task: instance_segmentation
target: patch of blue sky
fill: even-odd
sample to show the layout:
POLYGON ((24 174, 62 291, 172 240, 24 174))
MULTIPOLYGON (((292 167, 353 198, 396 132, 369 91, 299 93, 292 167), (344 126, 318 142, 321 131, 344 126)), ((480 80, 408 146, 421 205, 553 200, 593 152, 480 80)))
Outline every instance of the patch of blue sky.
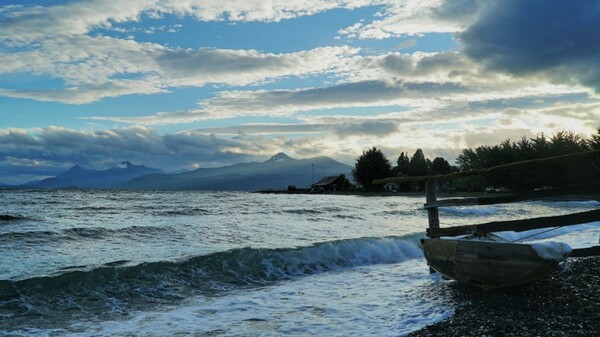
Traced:
POLYGON ((300 123, 298 120, 290 117, 253 116, 242 116, 240 117, 236 117, 224 119, 209 120, 205 120, 181 124, 176 124, 158 125, 154 127, 161 134, 177 132, 184 130, 205 129, 219 129, 217 128, 239 127, 242 131, 244 125, 257 124, 286 124, 291 125, 300 123))
POLYGON ((338 45, 344 45, 361 48, 360 54, 365 55, 379 55, 391 52, 398 52, 410 54, 416 52, 441 52, 454 51, 458 50, 459 46, 455 39, 453 34, 449 33, 429 33, 416 36, 406 36, 394 37, 383 39, 369 39, 347 38, 342 36, 337 42, 338 45))
MULTIPOLYGON (((45 127, 51 125, 59 125, 67 127, 70 121, 75 121, 80 110, 74 110, 75 106, 67 106, 61 103, 55 102, 42 102, 28 99, 4 97, 0 97, 0 114, 3 118, 0 118, 0 129, 7 128, 28 128, 45 127)), ((71 123, 73 126, 82 124, 78 122, 71 123)), ((76 109, 82 109, 78 105, 76 109)))
MULTIPOLYGON (((340 9, 335 9, 315 14, 273 22, 234 22, 225 20, 221 21, 202 22, 191 16, 180 17, 173 15, 166 15, 160 19, 145 17, 138 22, 114 23, 111 29, 100 28, 92 30, 89 34, 94 35, 100 34, 122 38, 133 36, 136 41, 157 43, 174 47, 195 49, 205 47, 225 49, 252 49, 264 52, 277 53, 290 53, 325 46, 345 45, 345 41, 336 39, 339 30, 353 25, 362 19, 370 21, 374 18, 374 14, 380 10, 382 6, 371 6, 352 10, 340 9)), ((357 40, 353 44, 360 45, 361 41, 357 40)))
POLYGON ((51 125, 59 125, 69 128, 87 128, 91 125, 110 127, 115 125, 123 126, 128 124, 117 123, 110 121, 87 120, 85 117, 99 116, 104 117, 112 116, 127 117, 136 117, 147 116, 162 112, 168 112, 185 111, 197 108, 197 102, 212 96, 209 88, 180 88, 171 92, 148 95, 137 94, 118 97, 105 98, 89 104, 77 105, 64 104, 59 102, 42 102, 29 99, 23 99, 4 97, 0 97, 0 112, 3 116, 0 120, 0 128, 13 127, 45 127, 51 125))
POLYGON ((244 91, 267 90, 300 90, 310 88, 320 88, 335 85, 344 78, 342 76, 334 73, 319 73, 317 74, 312 74, 300 76, 289 76, 281 77, 250 85, 238 86, 232 86, 226 85, 213 87, 220 91, 237 90, 244 91))
POLYGON ((410 111, 410 108, 399 105, 392 105, 390 106, 381 106, 359 107, 336 108, 324 109, 318 109, 298 112, 293 116, 300 117, 323 117, 336 116, 359 117, 370 117, 407 111, 410 111))
POLYGON ((64 81, 62 79, 54 78, 44 75, 37 75, 27 72, 18 72, 16 73, 4 73, 0 78, 0 88, 4 89, 19 90, 45 90, 56 89, 65 87, 64 81))
MULTIPOLYGON (((67 4, 74 2, 71 0, 26 0, 24 1, 15 1, 10 4, 11 5, 21 5, 25 7, 41 6, 48 7, 67 4)), ((1 3, 0 3, 0 7, 1 7, 5 4, 1 3)))
POLYGON ((570 93, 566 94, 546 95, 535 95, 509 99, 499 99, 471 102, 469 104, 470 109, 481 109, 498 110, 510 108, 517 108, 521 109, 534 108, 539 108, 545 106, 550 106, 562 102, 568 102, 572 103, 579 102, 589 102, 590 98, 587 93, 570 93))
POLYGON ((198 88, 194 87, 186 87, 162 93, 148 95, 140 94, 136 94, 118 97, 113 97, 105 98, 86 107, 86 111, 85 115, 115 115, 127 117, 143 116, 161 112, 183 111, 197 108, 198 101, 212 97, 212 89, 205 87, 198 88))

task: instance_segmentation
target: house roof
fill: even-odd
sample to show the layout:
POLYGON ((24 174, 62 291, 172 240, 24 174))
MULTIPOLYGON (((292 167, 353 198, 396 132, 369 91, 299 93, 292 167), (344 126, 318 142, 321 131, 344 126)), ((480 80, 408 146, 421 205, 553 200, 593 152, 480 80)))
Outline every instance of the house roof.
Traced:
POLYGON ((336 182, 341 176, 342 175, 337 175, 339 176, 328 176, 324 177, 316 183, 313 185, 318 186, 326 186, 336 182))

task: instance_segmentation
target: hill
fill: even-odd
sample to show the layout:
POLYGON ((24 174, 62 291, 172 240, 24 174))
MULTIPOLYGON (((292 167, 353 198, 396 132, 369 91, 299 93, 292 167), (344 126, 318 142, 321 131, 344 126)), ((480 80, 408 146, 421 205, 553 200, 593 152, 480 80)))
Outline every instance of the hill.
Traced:
POLYGON ((49 178, 34 182, 27 183, 22 187, 33 188, 115 188, 119 185, 132 179, 149 174, 165 173, 162 170, 146 167, 142 165, 135 165, 125 160, 122 165, 101 171, 86 169, 78 165, 74 166, 67 171, 60 174, 55 177, 49 178))
POLYGON ((122 188, 139 189, 168 189, 213 190, 242 190, 249 191, 263 189, 285 189, 289 185, 294 185, 299 188, 307 187, 324 176, 344 174, 349 178, 351 174, 351 167, 327 157, 317 157, 305 159, 294 159, 283 153, 279 153, 264 162, 257 162, 243 163, 217 168, 202 168, 179 174, 152 174, 139 177, 121 185, 122 188))

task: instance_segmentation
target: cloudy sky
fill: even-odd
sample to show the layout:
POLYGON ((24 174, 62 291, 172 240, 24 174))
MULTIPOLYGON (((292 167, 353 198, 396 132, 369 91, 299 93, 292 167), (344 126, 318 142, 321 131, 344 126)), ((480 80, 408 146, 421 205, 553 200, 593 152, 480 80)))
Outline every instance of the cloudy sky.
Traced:
POLYGON ((15 184, 54 175, 76 164, 101 170, 127 160, 168 171, 218 166, 265 159, 280 151, 297 158, 325 155, 350 164, 368 147, 381 147, 393 162, 402 151, 412 152, 421 147, 429 158, 441 155, 452 161, 461 149, 541 133, 549 134, 566 129, 587 137, 600 127, 600 5, 599 1, 521 0, 478 1, 474 0, 172 0, 88 1, 33 0, 0 2, 0 182, 15 184))

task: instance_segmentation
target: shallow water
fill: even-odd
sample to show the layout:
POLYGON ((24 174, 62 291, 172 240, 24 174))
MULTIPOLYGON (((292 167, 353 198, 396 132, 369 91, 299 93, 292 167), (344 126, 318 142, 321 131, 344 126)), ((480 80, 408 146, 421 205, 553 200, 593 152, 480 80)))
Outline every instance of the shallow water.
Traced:
MULTIPOLYGON (((0 196, 0 274, 0 334, 52 336, 73 335, 125 336, 146 335, 200 335, 231 336, 328 335, 337 336, 360 335, 399 336, 451 315, 454 309, 444 298, 423 296, 442 282, 436 274, 431 276, 417 244, 428 224, 421 197, 377 197, 310 195, 274 195, 222 192, 85 191, 81 190, 21 191, 2 190, 0 196)), ((600 203, 590 202, 534 202, 511 205, 441 208, 442 226, 569 213, 598 208, 600 203)), ((596 244, 600 233, 600 222, 546 232, 536 231, 502 234, 513 240, 537 234, 527 240, 564 240, 575 248, 596 244)))

